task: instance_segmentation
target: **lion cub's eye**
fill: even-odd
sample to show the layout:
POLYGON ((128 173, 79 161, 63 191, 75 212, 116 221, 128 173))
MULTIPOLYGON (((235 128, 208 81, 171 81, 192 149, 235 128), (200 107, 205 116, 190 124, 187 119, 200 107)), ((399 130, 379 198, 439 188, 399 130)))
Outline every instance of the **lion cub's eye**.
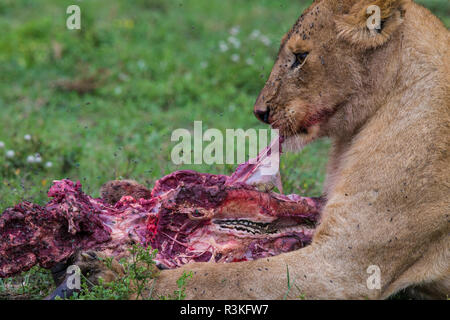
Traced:
POLYGON ((308 55, 308 52, 301 52, 297 53, 294 53, 295 57, 295 60, 291 67, 292 69, 295 68, 303 63, 308 55))

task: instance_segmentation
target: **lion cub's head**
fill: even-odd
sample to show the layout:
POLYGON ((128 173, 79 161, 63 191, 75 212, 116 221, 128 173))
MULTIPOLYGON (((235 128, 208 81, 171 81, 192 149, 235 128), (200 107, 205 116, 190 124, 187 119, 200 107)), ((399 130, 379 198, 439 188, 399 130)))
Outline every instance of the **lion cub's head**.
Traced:
POLYGON ((256 102, 254 112, 258 118, 280 130, 280 134, 287 139, 288 145, 300 147, 320 136, 337 135, 357 129, 375 106, 374 96, 378 96, 391 85, 389 76, 397 66, 387 60, 398 47, 400 37, 398 31, 403 22, 404 4, 410 0, 318 0, 313 3, 301 16, 288 33, 283 37, 276 62, 269 78, 256 102), (376 25, 377 7, 380 19, 379 30, 370 26, 376 25))

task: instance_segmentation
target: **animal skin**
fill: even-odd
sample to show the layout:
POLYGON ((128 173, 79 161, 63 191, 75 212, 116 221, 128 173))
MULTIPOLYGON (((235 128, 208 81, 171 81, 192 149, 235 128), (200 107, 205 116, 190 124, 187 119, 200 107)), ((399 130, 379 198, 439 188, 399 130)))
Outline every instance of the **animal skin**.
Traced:
POLYGON ((162 271, 153 290, 158 295, 169 293, 176 289, 176 280, 187 270, 195 273, 186 290, 187 299, 282 299, 287 291, 287 266, 291 281, 295 283, 287 296, 292 299, 302 295, 309 299, 382 299, 410 286, 420 297, 445 298, 450 292, 450 240, 449 236, 450 178, 449 140, 450 136, 450 58, 449 32, 439 20, 426 9, 409 0, 321 0, 313 3, 283 38, 273 70, 255 105, 255 113, 287 138, 283 146, 301 149, 304 145, 321 137, 329 137, 333 143, 324 191, 327 201, 322 212, 322 220, 309 247, 269 258, 230 264, 199 263, 186 265, 178 269, 162 271), (380 32, 371 32, 366 25, 366 7, 377 4, 381 10, 382 23, 380 32), (379 289, 367 285, 369 266, 379 266, 381 285, 379 289))

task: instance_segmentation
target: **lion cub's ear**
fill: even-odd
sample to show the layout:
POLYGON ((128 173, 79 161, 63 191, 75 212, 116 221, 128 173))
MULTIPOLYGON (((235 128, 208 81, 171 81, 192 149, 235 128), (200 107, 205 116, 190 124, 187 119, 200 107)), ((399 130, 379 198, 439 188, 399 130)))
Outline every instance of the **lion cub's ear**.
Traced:
POLYGON ((339 37, 357 46, 362 49, 371 49, 383 45, 403 22, 403 5, 408 0, 356 0, 347 13, 336 16, 336 25, 339 37))

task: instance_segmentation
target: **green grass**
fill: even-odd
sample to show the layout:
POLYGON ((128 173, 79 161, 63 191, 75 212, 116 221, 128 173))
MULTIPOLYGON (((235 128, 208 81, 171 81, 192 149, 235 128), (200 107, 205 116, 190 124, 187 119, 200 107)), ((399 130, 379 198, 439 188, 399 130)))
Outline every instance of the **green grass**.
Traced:
MULTIPOLYGON (((75 292, 73 296, 69 297, 70 300, 127 300, 131 299, 148 300, 156 299, 163 300, 183 300, 186 296, 185 292, 187 283, 192 277, 192 272, 184 272, 176 282, 178 289, 166 296, 153 296, 153 289, 159 270, 156 268, 154 260, 158 251, 151 248, 133 244, 129 250, 129 257, 120 259, 118 263, 123 270, 123 274, 117 275, 114 281, 104 283, 102 278, 98 278, 98 283, 93 283, 81 273, 81 288, 80 292, 75 292)), ((107 268, 114 272, 113 263, 113 257, 109 257, 105 259, 97 257, 104 263, 107 268)))
MULTIPOLYGON (((86 192, 98 197, 98 189, 106 181, 119 178, 133 178, 151 187, 155 180, 177 169, 192 169, 205 172, 230 174, 236 166, 230 165, 174 165, 170 160, 171 148, 175 145, 170 140, 172 130, 179 128, 192 129, 194 120, 202 120, 204 129, 211 128, 266 128, 252 115, 252 106, 270 71, 278 48, 279 40, 310 1, 239 0, 184 0, 88 1, 78 2, 82 11, 82 31, 70 31, 65 28, 66 8, 75 2, 63 0, 1 0, 0 5, 0 120, 0 140, 6 145, 0 151, 0 212, 24 199, 42 204, 47 201, 46 192, 52 180, 66 177, 81 181, 86 192), (96 89, 83 95, 57 89, 64 79, 86 84, 90 76, 98 82, 96 89), (241 41, 238 49, 228 41, 232 27, 240 30, 234 37, 241 41), (28 164, 26 158, 35 153, 41 154, 42 164, 28 164), (15 150, 14 158, 5 158, 6 150, 15 150), (222 53, 220 45, 227 42, 228 50, 222 53), (23 138, 27 134, 32 138, 28 141, 23 138), (261 35, 254 38, 256 29, 261 35), (50 160, 52 167, 44 165, 50 160)), ((285 192, 317 196, 321 192, 329 143, 323 140, 308 146, 301 154, 284 154, 281 165, 285 192)), ((449 25, 450 10, 448 0, 422 1, 449 25)), ((20 277, 0 282, 0 291, 10 290, 24 279, 20 277)), ((34 296, 40 295, 30 289, 34 296)))

